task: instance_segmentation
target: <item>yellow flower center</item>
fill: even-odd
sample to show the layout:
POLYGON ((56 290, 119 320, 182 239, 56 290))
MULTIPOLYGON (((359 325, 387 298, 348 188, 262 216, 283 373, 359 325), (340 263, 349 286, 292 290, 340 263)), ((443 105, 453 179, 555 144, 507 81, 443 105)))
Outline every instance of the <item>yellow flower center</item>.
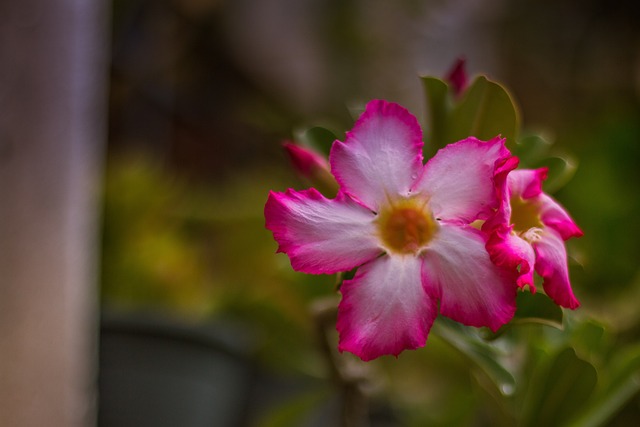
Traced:
POLYGON ((380 211, 377 221, 378 229, 382 241, 387 249, 394 252, 402 254, 414 254, 424 247, 432 238, 437 230, 437 223, 428 209, 424 200, 420 200, 415 198, 398 200, 391 203, 380 211))
POLYGON ((511 198, 510 202, 512 211, 511 216, 511 222, 514 226, 514 231, 519 234, 525 233, 532 228, 539 229, 543 227, 543 224, 540 217, 540 210, 538 205, 533 202, 525 200, 518 196, 511 198))

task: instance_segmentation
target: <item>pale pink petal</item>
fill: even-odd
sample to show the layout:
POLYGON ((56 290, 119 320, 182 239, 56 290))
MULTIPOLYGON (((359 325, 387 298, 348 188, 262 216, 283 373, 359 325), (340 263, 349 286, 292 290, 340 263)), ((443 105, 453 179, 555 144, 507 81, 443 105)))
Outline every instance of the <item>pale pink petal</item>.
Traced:
POLYGON ((561 235, 562 239, 566 240, 572 237, 579 237, 583 235, 582 231, 572 219, 564 208, 557 203, 553 198, 543 193, 539 196, 538 201, 541 211, 541 220, 545 225, 554 229, 561 235))
POLYGON ((498 167, 511 157, 509 152, 504 145, 504 139, 496 138, 486 142, 471 137, 440 149, 432 159, 426 164, 422 175, 413 187, 412 191, 421 193, 430 199, 430 206, 435 217, 448 220, 454 220, 469 223, 477 219, 487 219, 497 205, 498 201, 494 181, 494 177, 498 167))
POLYGON ((486 247, 492 261, 497 265, 504 268, 512 273, 516 279, 517 284, 521 289, 527 284, 531 291, 535 292, 534 280, 533 277, 535 262, 535 254, 533 249, 530 244, 512 232, 512 227, 503 227, 494 230, 489 237, 486 247))
POLYGON ((293 268, 298 271, 315 274, 347 271, 372 259, 382 252, 378 246, 373 213, 347 196, 340 195, 335 199, 327 199, 314 189, 299 192, 290 189, 285 193, 271 192, 265 207, 266 228, 272 231, 275 239, 279 245, 278 252, 284 252, 289 256, 293 268))
POLYGON ((574 295, 570 284, 568 270, 566 250, 561 235, 547 226, 542 232, 538 240, 533 243, 533 247, 536 253, 536 260, 535 271, 544 279, 543 287, 548 296, 557 304, 564 307, 572 309, 578 308, 580 304, 574 295))
POLYGON ((464 324, 477 327, 486 326, 495 331, 513 317, 515 310, 516 286, 512 276, 492 262, 485 248, 485 235, 471 226, 461 227, 444 223, 425 252, 422 273, 423 283, 427 291, 432 297, 440 299, 440 313, 464 324))
POLYGON ((332 172, 344 191, 358 199, 373 210, 377 210, 379 203, 386 201, 389 195, 407 194, 413 181, 422 169, 422 131, 415 117, 399 105, 380 100, 375 100, 368 103, 365 111, 357 121, 351 132, 347 133, 345 142, 335 141, 330 154, 332 172))
POLYGON ((542 193, 542 183, 547 177, 548 168, 541 168, 539 169, 525 169, 515 170, 508 175, 508 185, 511 195, 521 197, 524 199, 534 198, 542 193))
POLYGON ((340 334, 339 350, 353 353, 366 361, 385 355, 397 355, 404 350, 418 348, 424 346, 430 329, 437 314, 437 303, 426 294, 421 283, 421 260, 413 256, 383 256, 359 268, 353 280, 345 280, 341 288, 343 296, 339 306, 337 328, 340 334))

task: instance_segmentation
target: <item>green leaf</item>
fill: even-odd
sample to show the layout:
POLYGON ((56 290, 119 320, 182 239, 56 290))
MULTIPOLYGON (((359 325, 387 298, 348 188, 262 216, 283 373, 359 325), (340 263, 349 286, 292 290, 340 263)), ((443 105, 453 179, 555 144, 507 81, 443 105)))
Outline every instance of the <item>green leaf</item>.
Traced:
POLYGON ((530 292, 518 292, 516 301, 517 309, 513 321, 520 323, 540 323, 558 328, 562 328, 563 316, 563 310, 547 296, 541 293, 534 294, 530 292))
POLYGON ((497 332, 485 331, 482 335, 484 339, 490 341, 499 337, 514 326, 525 324, 539 324, 552 327, 559 329, 563 329, 563 310, 557 305, 546 295, 539 293, 534 294, 530 292, 518 292, 516 303, 517 309, 513 319, 508 323, 501 327, 497 332))
POLYGON ((640 392, 640 380, 637 374, 622 383, 610 388, 606 394, 603 394, 601 398, 585 406, 585 410, 578 419, 567 425, 570 427, 593 427, 606 426, 608 421, 627 404, 632 397, 640 392))
POLYGON ((622 383, 626 381, 631 377, 635 375, 637 380, 638 373, 640 375, 640 344, 637 344, 625 350, 626 351, 621 351, 619 355, 611 364, 612 376, 612 380, 611 382, 614 386, 622 383))
POLYGON ((477 330, 463 325, 443 317, 440 317, 433 327, 432 331, 451 346, 456 349, 485 373, 493 382, 502 394, 511 394, 515 389, 515 380, 512 374, 500 363, 501 351, 493 344, 482 339, 479 335, 477 330))
POLYGON ((576 349, 577 353, 586 357, 590 360, 600 359, 606 355, 610 348, 610 340, 605 325, 593 319, 588 318, 573 324, 569 323, 569 330, 571 337, 572 346, 576 349))
POLYGON ((619 357, 611 364, 612 378, 608 386, 601 389, 590 401, 583 412, 568 426, 573 427, 592 427, 605 426, 609 420, 625 406, 632 398, 640 392, 640 345, 637 345, 621 353, 619 357))
POLYGON ((575 351, 571 348, 566 348, 546 361, 535 371, 528 391, 521 426, 555 426, 562 425, 574 415, 586 409, 585 405, 597 384, 597 372, 593 365, 577 357, 575 351))
POLYGON ((565 154, 547 158, 542 161, 538 167, 544 166, 548 167, 548 175, 547 179, 544 183, 544 188, 546 193, 553 193, 561 188, 569 182, 575 173, 577 166, 577 161, 568 155, 565 154))
POLYGON ((548 153, 554 143, 539 135, 531 134, 520 138, 517 143, 511 149, 512 153, 520 159, 519 168, 534 168, 547 167, 549 171, 547 180, 544 182, 545 192, 552 193, 563 187, 573 176, 577 168, 577 162, 573 156, 565 153, 548 153))
POLYGON ((323 127, 317 126, 305 129, 296 132, 296 140, 302 145, 315 150, 328 156, 333 143, 337 138, 333 132, 323 127))
POLYGON ((474 136, 483 140, 488 140, 498 135, 506 138, 508 146, 514 146, 519 126, 519 115, 515 105, 506 89, 499 84, 489 80, 483 76, 479 76, 465 93, 464 97, 453 109, 448 126, 448 134, 445 142, 450 143, 463 139, 469 136, 474 136))
POLYGON ((428 113, 427 122, 428 139, 425 145, 425 157, 429 157, 439 149, 443 147, 447 144, 446 137, 448 122, 448 116, 450 107, 448 99, 449 93, 449 89, 447 83, 440 79, 428 76, 421 77, 427 102, 428 113))
POLYGON ((516 156, 520 159, 519 168, 532 168, 539 163, 541 158, 545 157, 553 143, 540 135, 534 134, 531 134, 520 137, 516 144, 512 145, 512 154, 516 156))

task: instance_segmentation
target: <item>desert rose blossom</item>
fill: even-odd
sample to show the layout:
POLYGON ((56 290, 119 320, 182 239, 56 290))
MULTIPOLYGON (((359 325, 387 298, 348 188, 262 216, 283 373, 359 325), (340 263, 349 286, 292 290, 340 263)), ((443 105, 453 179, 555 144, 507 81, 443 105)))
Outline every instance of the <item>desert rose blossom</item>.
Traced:
POLYGON ((583 233, 564 208, 551 197, 542 191, 542 184, 547 176, 547 168, 508 171, 517 165, 512 163, 502 168, 495 178, 498 182, 505 181, 506 185, 501 186, 500 204, 495 214, 483 225, 483 230, 491 234, 486 247, 495 263, 517 272, 517 284, 521 287, 528 286, 535 293, 533 273, 537 272, 543 279, 543 287, 547 295, 557 304, 563 307, 574 309, 580 305, 572 290, 569 278, 565 241, 572 237, 581 237, 583 233))
POLYGON ((415 117, 399 105, 380 100, 370 102, 344 141, 334 141, 330 154, 331 169, 341 189, 335 199, 327 199, 316 190, 271 192, 265 207, 266 227, 272 231, 281 251, 288 255, 295 270, 311 274, 344 272, 359 267, 353 279, 344 281, 340 289, 342 296, 338 309, 339 350, 352 352, 364 360, 370 360, 386 354, 397 355, 404 350, 423 347, 438 312, 463 324, 496 330, 511 319, 515 311, 516 284, 508 274, 492 262, 486 249, 486 234, 469 225, 474 221, 488 219, 499 205, 494 179, 496 171, 512 157, 500 138, 485 142, 471 137, 443 148, 424 165, 422 155, 422 131, 415 117))

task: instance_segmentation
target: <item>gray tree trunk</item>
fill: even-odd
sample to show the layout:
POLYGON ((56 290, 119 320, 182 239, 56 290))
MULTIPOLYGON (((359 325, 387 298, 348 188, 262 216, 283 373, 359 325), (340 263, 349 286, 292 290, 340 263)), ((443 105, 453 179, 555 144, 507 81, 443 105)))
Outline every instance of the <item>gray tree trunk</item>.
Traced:
POLYGON ((97 194, 105 129, 107 18, 106 1, 100 0, 0 0, 0 426, 82 426, 95 424, 95 396, 97 325, 96 269, 97 249, 97 194))

